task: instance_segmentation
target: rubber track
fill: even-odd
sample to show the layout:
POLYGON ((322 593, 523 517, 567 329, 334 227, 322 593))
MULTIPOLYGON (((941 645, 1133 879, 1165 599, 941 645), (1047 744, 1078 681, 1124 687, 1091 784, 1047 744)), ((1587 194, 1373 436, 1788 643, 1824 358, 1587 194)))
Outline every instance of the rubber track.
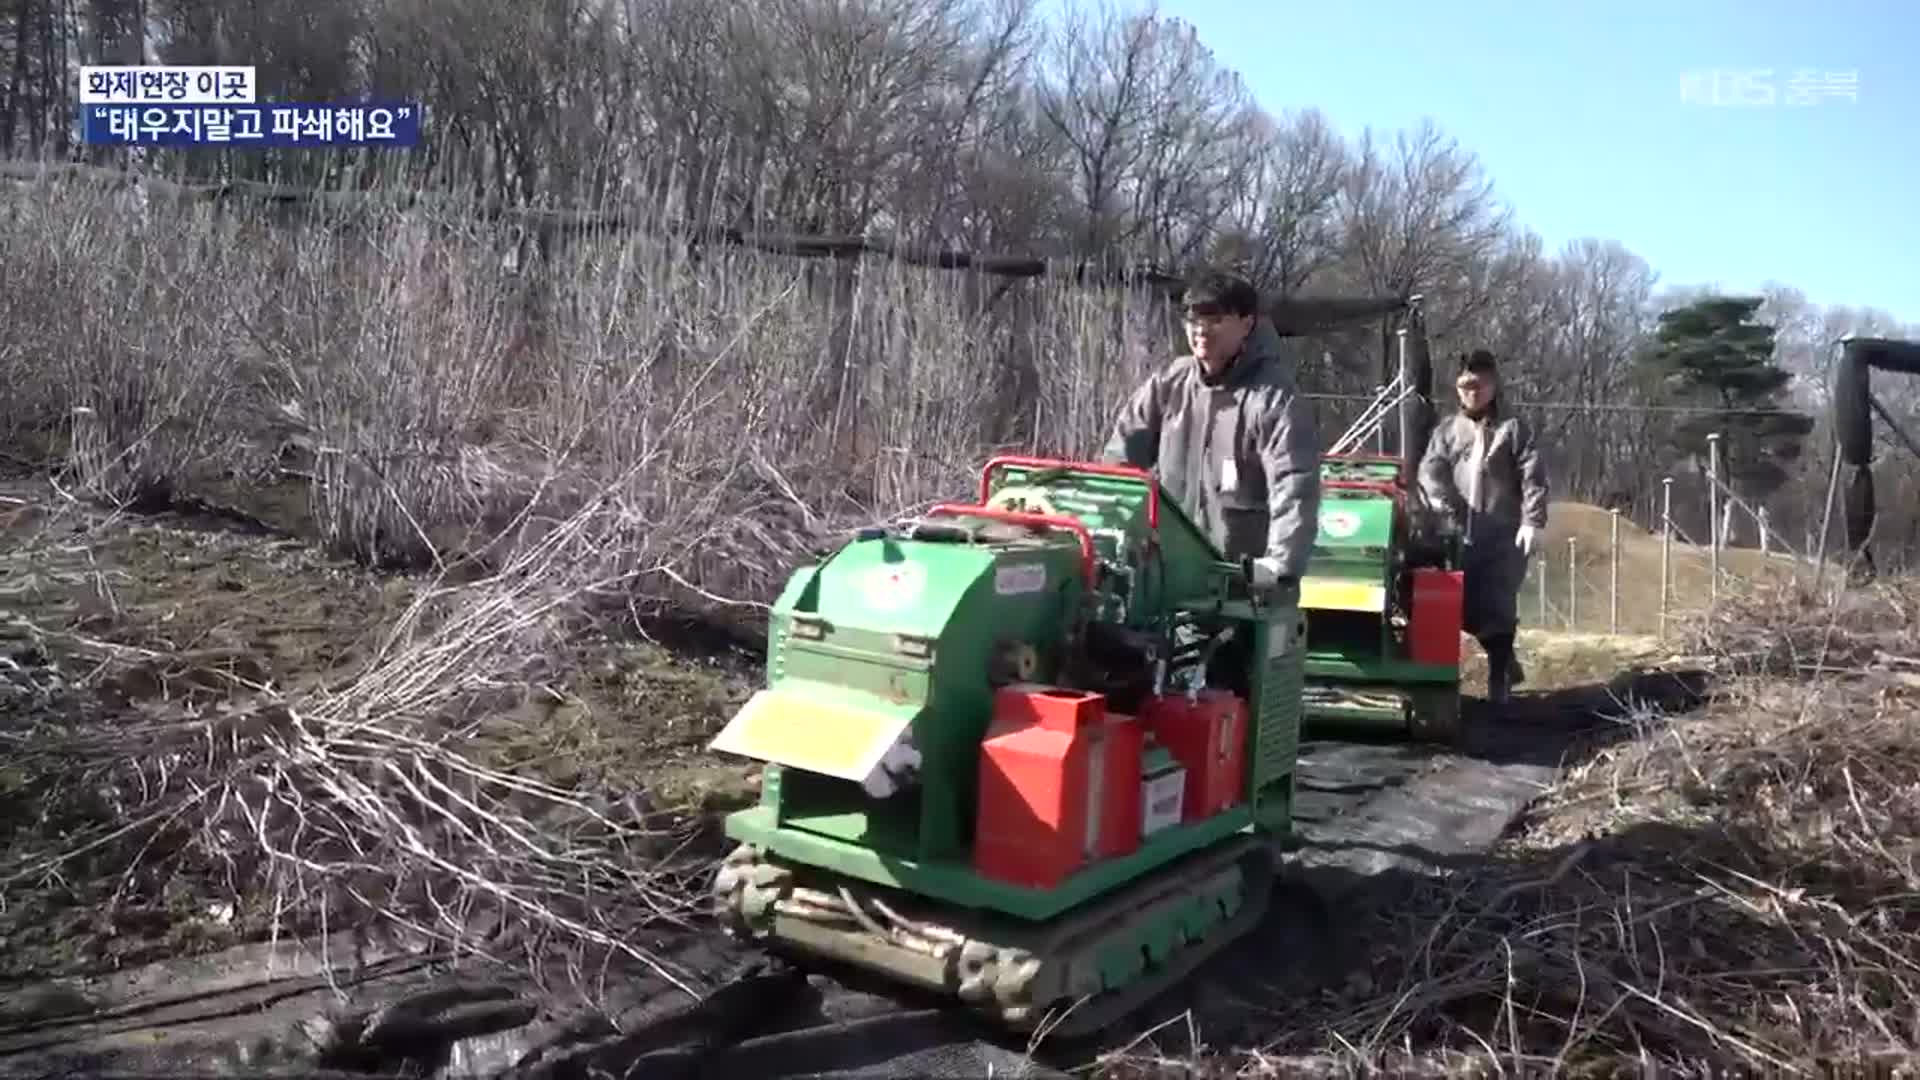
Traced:
MULTIPOLYGON (((1269 912, 1280 865, 1275 850, 1264 840, 1257 839, 1230 849, 1243 868, 1242 901, 1236 913, 1201 940, 1174 951, 1165 961, 1118 989, 1077 1003, 1056 1021, 1048 1013, 1041 1013, 1040 1025, 1052 1039, 1076 1040, 1105 1031, 1163 993, 1181 984, 1200 966, 1257 927, 1269 912)), ((1089 927, 1075 935, 1085 940, 1078 944, 1071 940, 1050 948, 1065 952, 1099 940, 1098 927, 1089 927)), ((1182 879, 1154 881, 1155 900, 1180 892, 1186 884, 1182 879)), ((1131 903, 1139 899, 1124 893, 1118 900, 1131 903)))

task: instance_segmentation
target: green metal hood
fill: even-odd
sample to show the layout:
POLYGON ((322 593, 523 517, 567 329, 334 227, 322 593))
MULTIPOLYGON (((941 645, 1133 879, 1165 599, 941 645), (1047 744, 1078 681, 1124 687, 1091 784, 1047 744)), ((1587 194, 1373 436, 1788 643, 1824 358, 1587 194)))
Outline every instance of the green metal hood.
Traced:
MULTIPOLYGON (((1385 612, 1386 589, 1394 539, 1396 500, 1390 493, 1374 488, 1351 488, 1328 485, 1323 488, 1316 540, 1302 587, 1301 606, 1306 609, 1385 612)), ((1334 458, 1322 464, 1324 481, 1355 481, 1372 484, 1394 484, 1398 463, 1389 459, 1334 458)))

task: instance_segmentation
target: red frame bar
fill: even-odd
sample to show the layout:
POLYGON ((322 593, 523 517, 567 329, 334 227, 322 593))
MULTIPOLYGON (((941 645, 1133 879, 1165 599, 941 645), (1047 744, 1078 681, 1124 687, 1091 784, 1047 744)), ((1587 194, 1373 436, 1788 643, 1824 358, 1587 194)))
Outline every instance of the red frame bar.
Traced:
POLYGON ((1014 455, 1003 455, 990 458, 982 470, 979 500, 983 504, 991 497, 991 484, 995 473, 1004 467, 1016 467, 1032 469, 1057 469, 1137 480, 1146 485, 1148 494, 1147 512, 1149 527, 1157 531, 1159 523, 1159 488, 1150 471, 1129 466, 1116 465, 1014 455))
POLYGON ((936 505, 926 512, 926 516, 974 516, 1043 528, 1063 529, 1075 533, 1080 545, 1083 576, 1090 591, 1096 586, 1095 550, 1091 534, 1084 524, 1071 517, 1012 511, 977 505, 943 503, 936 505))

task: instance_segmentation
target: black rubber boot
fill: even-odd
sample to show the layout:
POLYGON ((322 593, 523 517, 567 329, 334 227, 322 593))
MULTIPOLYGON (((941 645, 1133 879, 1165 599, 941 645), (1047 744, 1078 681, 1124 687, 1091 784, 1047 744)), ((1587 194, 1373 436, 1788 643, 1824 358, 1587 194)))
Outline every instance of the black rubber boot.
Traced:
POLYGON ((1509 702, 1517 668, 1514 647, 1514 635, 1510 633, 1488 636, 1482 643, 1488 659, 1488 691, 1487 700, 1493 705, 1504 705, 1509 702))

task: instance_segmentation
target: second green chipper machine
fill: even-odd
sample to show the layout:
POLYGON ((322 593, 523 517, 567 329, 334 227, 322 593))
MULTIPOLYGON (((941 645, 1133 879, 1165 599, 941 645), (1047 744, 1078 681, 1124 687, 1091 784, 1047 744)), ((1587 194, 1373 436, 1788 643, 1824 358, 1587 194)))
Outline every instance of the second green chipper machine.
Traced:
POLYGON ((1381 387, 1353 423, 1329 445, 1322 462, 1322 499, 1316 540, 1299 600, 1309 627, 1304 660, 1304 723, 1314 735, 1363 735, 1452 744, 1461 737, 1461 627, 1465 607, 1460 537, 1422 500, 1418 470, 1434 425, 1432 362, 1417 297, 1409 301, 1395 354, 1383 353, 1381 387), (1397 417, 1398 454, 1386 454, 1383 427, 1390 416, 1397 417), (1360 450, 1374 441, 1376 453, 1360 450))
POLYGON ((1435 527, 1401 477, 1402 460, 1387 456, 1346 455, 1326 457, 1322 467, 1323 496, 1318 539, 1300 592, 1309 627, 1304 666, 1307 685, 1303 705, 1306 725, 1315 733, 1381 734, 1449 744, 1459 737, 1463 584, 1457 540, 1435 527))

